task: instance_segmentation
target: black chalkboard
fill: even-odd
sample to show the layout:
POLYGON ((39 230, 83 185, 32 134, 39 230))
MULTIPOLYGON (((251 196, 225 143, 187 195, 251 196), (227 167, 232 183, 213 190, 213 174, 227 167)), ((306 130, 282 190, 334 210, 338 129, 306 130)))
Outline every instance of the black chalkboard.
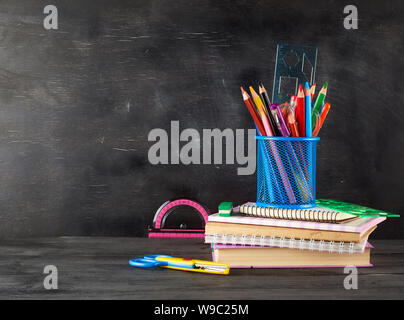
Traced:
MULTIPOLYGON (((237 176, 238 164, 174 164, 152 165, 147 156, 154 142, 147 141, 151 130, 159 128, 170 131, 171 121, 178 121, 180 130, 191 128, 202 134, 203 129, 252 129, 253 125, 241 98, 239 87, 263 83, 271 89, 277 43, 318 46, 317 84, 329 81, 327 101, 332 105, 318 148, 317 197, 338 199, 398 213, 404 213, 404 205, 401 194, 404 189, 403 150, 404 136, 403 79, 403 1, 355 1, 359 17, 358 29, 344 29, 344 3, 339 1, 204 1, 200 0, 150 1, 130 0, 122 1, 38 1, 4 0, 0 5, 0 237, 80 235, 144 236, 158 207, 168 199, 182 197, 195 198, 214 212, 221 201, 245 202, 256 200, 256 175, 237 176), (58 8, 58 30, 45 30, 43 9, 50 3, 58 8)), ((376 238, 403 238, 403 221, 391 218, 374 233, 376 238)))

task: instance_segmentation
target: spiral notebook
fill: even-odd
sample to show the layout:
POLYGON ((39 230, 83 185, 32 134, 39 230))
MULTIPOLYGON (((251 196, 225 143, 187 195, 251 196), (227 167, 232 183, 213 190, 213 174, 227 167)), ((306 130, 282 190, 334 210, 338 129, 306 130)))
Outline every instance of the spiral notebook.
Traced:
POLYGON ((279 208, 261 207, 256 205, 256 203, 251 202, 244 204, 239 207, 239 212, 243 214, 252 216, 268 218, 279 219, 293 220, 308 221, 318 222, 335 223, 340 223, 348 221, 357 218, 357 216, 352 214, 332 209, 317 205, 315 208, 305 209, 295 209, 279 208))
POLYGON ((372 267, 370 260, 370 251, 373 247, 367 242, 363 253, 335 253, 305 250, 293 250, 288 248, 270 247, 243 246, 237 245, 228 245, 216 244, 212 245, 212 258, 214 262, 224 263, 228 264, 233 268, 314 268, 355 266, 358 267, 372 267))
POLYGON ((370 233, 359 243, 338 241, 310 240, 279 237, 271 236, 272 237, 248 235, 240 235, 232 234, 234 235, 220 234, 205 234, 205 243, 211 243, 225 245, 238 245, 240 248, 253 246, 258 247, 272 247, 296 249, 305 250, 326 251, 330 253, 349 253, 347 254, 363 253, 370 233))
POLYGON ((249 216, 238 213, 238 208, 233 209, 234 214, 229 217, 222 217, 217 213, 209 215, 208 222, 219 222, 229 224, 254 225, 261 226, 266 226, 290 228, 307 229, 332 231, 358 233, 361 234, 376 225, 386 220, 386 217, 359 217, 355 219, 351 219, 341 223, 335 223, 317 222, 293 220, 279 219, 265 218, 253 216, 249 216))

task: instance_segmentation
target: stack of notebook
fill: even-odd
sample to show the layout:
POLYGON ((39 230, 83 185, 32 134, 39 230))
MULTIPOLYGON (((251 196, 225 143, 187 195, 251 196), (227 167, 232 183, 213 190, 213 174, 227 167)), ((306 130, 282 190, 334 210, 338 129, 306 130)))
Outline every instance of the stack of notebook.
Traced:
POLYGON ((386 219, 387 213, 359 206, 338 202, 338 206, 330 208, 324 200, 318 200, 315 209, 288 209, 259 207, 254 203, 247 203, 233 209, 233 213, 228 217, 217 214, 210 215, 205 228, 205 242, 212 244, 213 261, 230 264, 232 268, 256 268, 343 267, 349 265, 364 267, 372 266, 370 259, 370 251, 372 247, 368 241, 369 235, 376 229, 377 225, 386 219), (345 210, 348 204, 351 210, 345 210))

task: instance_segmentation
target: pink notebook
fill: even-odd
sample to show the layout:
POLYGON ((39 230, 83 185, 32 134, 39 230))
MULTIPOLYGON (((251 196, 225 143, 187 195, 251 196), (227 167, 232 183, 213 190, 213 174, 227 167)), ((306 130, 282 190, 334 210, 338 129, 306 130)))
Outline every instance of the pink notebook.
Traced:
POLYGON ((276 219, 246 216, 236 212, 234 214, 228 217, 223 217, 216 213, 208 216, 208 222, 215 222, 232 223, 256 225, 260 225, 278 227, 282 227, 306 229, 323 230, 345 232, 363 233, 386 219, 386 217, 360 217, 356 219, 339 224, 331 223, 314 222, 293 220, 276 219))

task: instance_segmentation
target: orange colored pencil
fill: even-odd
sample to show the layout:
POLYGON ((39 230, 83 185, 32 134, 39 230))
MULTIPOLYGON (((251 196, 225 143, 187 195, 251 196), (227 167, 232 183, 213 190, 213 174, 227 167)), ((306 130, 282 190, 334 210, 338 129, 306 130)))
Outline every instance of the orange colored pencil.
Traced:
POLYGON ((330 105, 329 103, 325 103, 323 107, 322 111, 320 115, 320 128, 321 128, 330 109, 330 105))
POLYGON ((330 109, 330 105, 329 103, 325 103, 323 107, 323 109, 321 115, 319 117, 319 123, 318 128, 314 128, 316 129, 313 131, 313 136, 317 136, 324 123, 326 117, 330 109))
POLYGON ((293 113, 289 113, 288 116, 288 121, 289 127, 293 138, 294 137, 299 137, 299 134, 297 125, 293 113))

